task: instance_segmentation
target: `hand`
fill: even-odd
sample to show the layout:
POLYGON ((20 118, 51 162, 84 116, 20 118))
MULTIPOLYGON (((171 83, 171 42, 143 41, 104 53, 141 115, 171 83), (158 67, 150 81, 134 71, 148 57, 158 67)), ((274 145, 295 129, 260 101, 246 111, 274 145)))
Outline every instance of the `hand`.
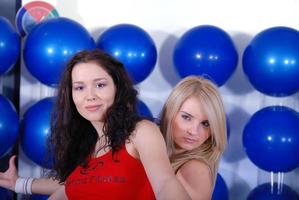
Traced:
POLYGON ((15 190, 15 186, 17 178, 18 178, 18 174, 15 163, 16 156, 15 155, 11 157, 9 161, 9 168, 4 172, 0 172, 0 186, 13 191, 15 190))

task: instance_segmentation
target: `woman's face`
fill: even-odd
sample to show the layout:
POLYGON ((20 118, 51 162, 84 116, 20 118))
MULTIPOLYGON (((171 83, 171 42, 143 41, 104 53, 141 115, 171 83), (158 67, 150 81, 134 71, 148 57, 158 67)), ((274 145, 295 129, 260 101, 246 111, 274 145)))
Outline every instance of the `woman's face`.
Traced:
POLYGON ((72 71, 72 97, 75 105, 79 113, 86 119, 92 122, 96 122, 98 121, 102 122, 106 112, 109 107, 113 104, 116 92, 116 88, 114 83, 110 75, 100 66, 94 62, 90 62, 88 63, 80 63, 75 65, 72 71))
POLYGON ((172 134, 176 148, 180 152, 188 150, 192 150, 198 147, 206 141, 210 137, 211 133, 209 122, 202 104, 197 97, 189 97, 182 105, 178 112, 175 116, 172 122, 172 134))

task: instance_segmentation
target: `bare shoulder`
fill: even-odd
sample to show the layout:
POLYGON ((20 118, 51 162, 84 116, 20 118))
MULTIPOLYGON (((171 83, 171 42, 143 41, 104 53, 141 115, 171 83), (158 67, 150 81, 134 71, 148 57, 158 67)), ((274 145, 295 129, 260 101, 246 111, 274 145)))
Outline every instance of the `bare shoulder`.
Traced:
POLYGON ((138 138, 143 137, 153 137, 158 134, 160 136, 161 134, 158 126, 154 123, 148 120, 143 120, 139 122, 138 122, 135 129, 133 136, 134 137, 138 139, 138 138))
POLYGON ((152 130, 154 129, 158 129, 158 126, 154 123, 148 120, 142 120, 138 122, 136 128, 137 131, 141 129, 145 130, 148 129, 152 130))
POLYGON ((131 140, 137 152, 148 149, 148 150, 151 149, 156 146, 163 146, 164 142, 165 143, 162 135, 158 126, 154 123, 148 120, 143 120, 139 122, 138 122, 135 130, 131 137, 131 140))
POLYGON ((193 199, 206 199, 210 198, 212 190, 213 184, 213 180, 209 166, 205 163, 198 160, 193 159, 185 163, 178 171, 176 175, 179 180, 192 198, 193 199), (200 193, 197 191, 201 191, 200 193))
POLYGON ((206 174, 210 176, 211 174, 209 166, 205 163, 198 160, 192 159, 183 164, 179 170, 177 171, 183 175, 190 176, 188 175, 193 175, 194 173, 195 172, 203 174, 206 174))

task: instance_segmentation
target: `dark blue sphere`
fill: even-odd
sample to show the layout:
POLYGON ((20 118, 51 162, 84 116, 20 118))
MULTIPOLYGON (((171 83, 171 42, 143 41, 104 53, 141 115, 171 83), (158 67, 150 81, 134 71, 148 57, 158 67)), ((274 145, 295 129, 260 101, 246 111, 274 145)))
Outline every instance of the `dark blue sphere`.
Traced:
POLYGON ((1 16, 0 17, 0 67, 0 75, 9 71, 16 63, 19 57, 20 53, 20 48, 21 42, 20 37, 13 26, 12 25, 7 19, 1 16))
POLYGON ((59 17, 45 20, 34 27, 27 37, 24 50, 24 59, 26 66, 33 76, 44 84, 51 86, 56 86, 67 63, 74 54, 82 50, 91 50, 95 48, 95 43, 93 39, 85 28, 77 22, 67 18, 59 17))
POLYGON ((142 117, 149 118, 147 119, 153 120, 153 116, 150 110, 146 104, 144 102, 140 100, 138 100, 137 103, 137 110, 138 114, 142 117))
POLYGON ((299 113, 285 106, 270 106, 255 112, 246 125, 243 132, 243 144, 246 152, 249 158, 255 165, 264 170, 271 172, 287 172, 292 170, 299 166, 299 156, 297 156, 299 148, 299 113))
POLYGON ((297 200, 299 199, 299 195, 293 189, 288 186, 284 184, 283 184, 279 186, 277 185, 279 184, 275 183, 271 187, 271 183, 265 183, 263 184, 258 186, 251 191, 247 198, 247 200, 297 200))
POLYGON ((124 64, 128 72, 133 80, 136 84, 146 79, 153 70, 156 63, 157 57, 157 51, 154 42, 148 33, 141 28, 135 25, 129 24, 120 24, 111 27, 101 34, 97 42, 97 47, 109 53, 124 64))
POLYGON ((220 174, 218 172, 217 177, 214 189, 212 196, 212 200, 229 200, 229 195, 228 188, 224 180, 220 174))
POLYGON ((175 67, 178 73, 181 77, 185 77, 189 75, 202 75, 216 83, 218 86, 222 86, 230 77, 235 70, 237 66, 238 60, 238 54, 233 42, 229 35, 223 30, 217 27, 209 25, 200 25, 202 26, 197 26, 191 29, 185 33, 183 35, 177 42, 174 50, 173 57, 175 67))
POLYGON ((299 89, 299 32, 294 29, 286 27, 274 27, 265 30, 256 35, 246 48, 243 57, 243 69, 251 84, 259 91, 267 95, 276 96, 287 96, 296 93, 299 89))
POLYGON ((19 118, 17 113, 12 103, 5 97, 1 95, 0 96, 0 157, 4 156, 16 143, 19 133, 19 118))
POLYGON ((0 188, 0 199, 3 200, 12 200, 13 198, 13 192, 9 190, 5 189, 1 187, 0 188))
POLYGON ((34 194, 30 195, 30 196, 29 200, 48 200, 49 196, 49 195, 34 194))
POLYGON ((21 145, 24 152, 29 158, 37 164, 41 166, 49 169, 53 167, 53 156, 50 155, 47 142, 50 134, 51 134, 50 129, 50 123, 52 110, 54 103, 54 98, 53 97, 47 98, 41 100, 29 108, 24 115, 24 129, 22 135, 21 145))

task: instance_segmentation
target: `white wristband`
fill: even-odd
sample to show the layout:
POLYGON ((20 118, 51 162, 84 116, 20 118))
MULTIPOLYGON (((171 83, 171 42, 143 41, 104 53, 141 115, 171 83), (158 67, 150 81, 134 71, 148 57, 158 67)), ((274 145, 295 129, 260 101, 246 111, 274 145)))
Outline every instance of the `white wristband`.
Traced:
POLYGON ((25 194, 32 194, 32 185, 34 178, 25 178, 19 177, 16 181, 15 187, 15 191, 16 193, 25 194))
POLYGON ((32 184, 34 180, 34 178, 29 178, 26 185, 26 194, 30 194, 31 196, 32 192, 32 184))

